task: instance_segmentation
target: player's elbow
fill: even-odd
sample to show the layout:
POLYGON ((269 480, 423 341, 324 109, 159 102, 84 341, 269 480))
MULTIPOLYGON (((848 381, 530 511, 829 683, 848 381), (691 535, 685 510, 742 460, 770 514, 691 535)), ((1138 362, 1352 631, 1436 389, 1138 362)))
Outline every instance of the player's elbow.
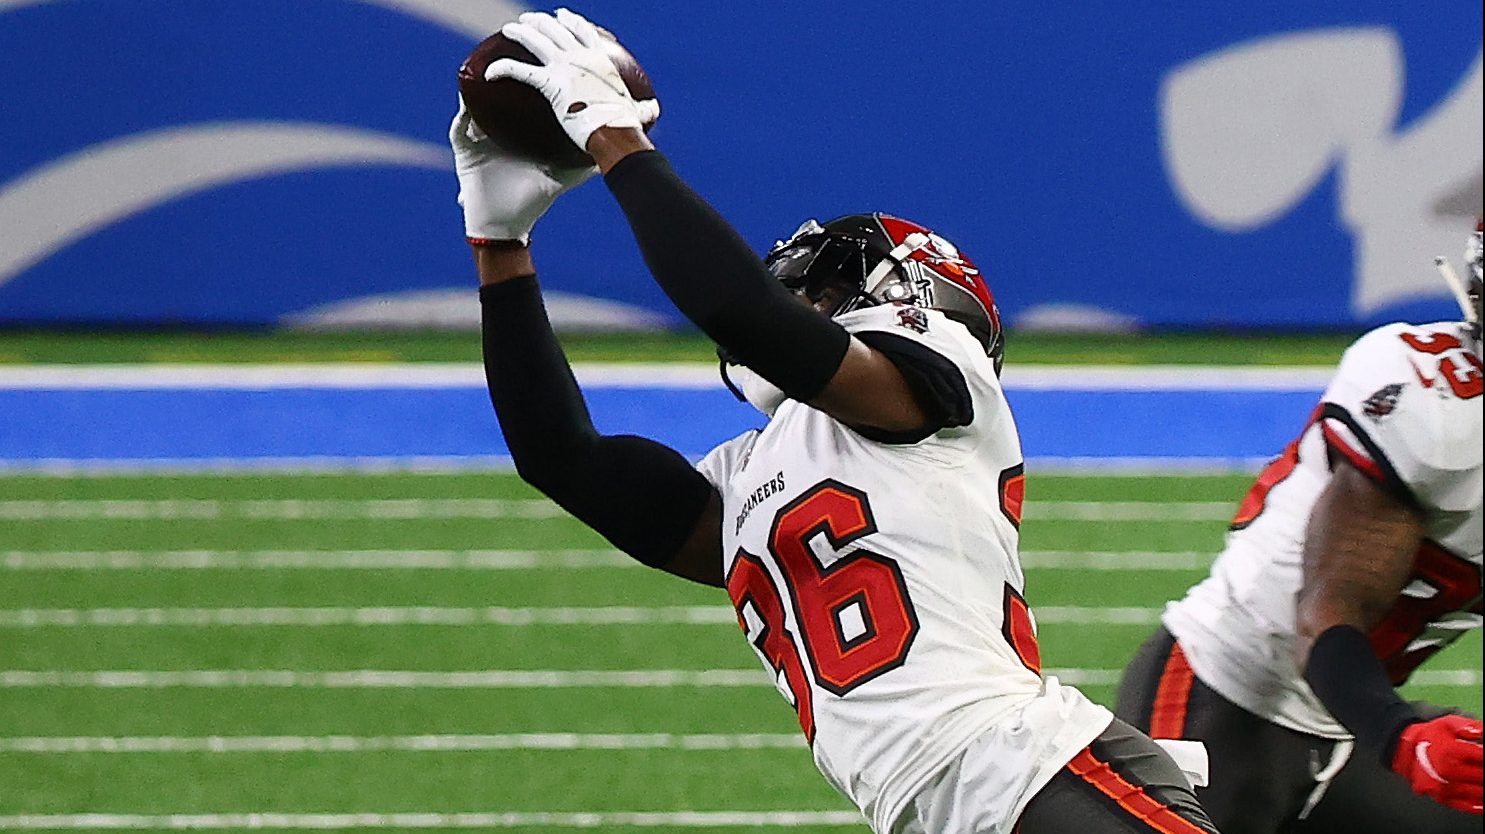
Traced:
POLYGON ((1295 653, 1302 669, 1314 643, 1326 630, 1338 625, 1360 626, 1361 621, 1351 599, 1355 594, 1336 587, 1323 576, 1310 575, 1301 586, 1296 597, 1295 624, 1295 653))
POLYGON ((1329 627, 1335 623, 1319 615, 1312 600, 1307 600, 1302 592, 1297 606, 1294 653, 1299 668, 1304 669, 1311 649, 1318 637, 1329 627))
POLYGON ((584 435, 565 437, 549 436, 536 443, 509 444, 517 475, 529 485, 555 501, 561 502, 564 496, 575 488, 574 482, 584 470, 583 463, 591 453, 596 438, 584 435))
POLYGON ((560 502, 562 495, 567 491, 573 469, 571 459, 563 455, 542 454, 542 455, 516 456, 515 466, 518 476, 527 484, 552 499, 560 502))
POLYGON ((1304 669, 1314 643, 1327 631, 1338 626, 1345 626, 1364 634, 1370 630, 1371 624, 1380 619, 1380 614, 1362 600, 1354 593, 1340 594, 1308 586, 1302 587, 1297 599, 1295 627, 1295 654, 1300 668, 1304 669))

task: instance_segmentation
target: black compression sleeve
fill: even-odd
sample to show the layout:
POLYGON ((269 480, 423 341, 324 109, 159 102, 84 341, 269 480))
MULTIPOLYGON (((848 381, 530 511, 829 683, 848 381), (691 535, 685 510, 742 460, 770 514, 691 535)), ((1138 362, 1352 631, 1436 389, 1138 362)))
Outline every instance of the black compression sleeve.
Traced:
POLYGON ((862 331, 855 334, 856 338, 890 359, 902 375, 926 419, 924 427, 916 431, 896 433, 855 429, 871 439, 894 443, 916 443, 944 428, 970 425, 974 416, 973 402, 963 373, 947 357, 909 338, 882 331, 862 331))
POLYGON ((1405 726, 1420 720, 1416 710, 1398 695, 1365 635, 1350 625, 1335 625, 1323 632, 1311 648, 1304 675, 1313 692, 1336 719, 1356 736, 1358 743, 1381 755, 1384 764, 1389 766, 1397 738, 1405 726))
POLYGON ((842 327, 797 301, 767 272, 758 256, 719 214, 681 180, 661 153, 649 151, 627 156, 608 172, 605 180, 623 210, 655 280, 681 312, 727 352, 797 401, 807 402, 820 393, 838 369, 851 339, 842 327))
POLYGON ((527 481, 617 547, 647 565, 662 567, 681 549, 715 489, 675 450, 641 437, 600 435, 595 429, 575 379, 550 326, 534 275, 481 288, 484 364, 491 401, 518 472, 527 481))

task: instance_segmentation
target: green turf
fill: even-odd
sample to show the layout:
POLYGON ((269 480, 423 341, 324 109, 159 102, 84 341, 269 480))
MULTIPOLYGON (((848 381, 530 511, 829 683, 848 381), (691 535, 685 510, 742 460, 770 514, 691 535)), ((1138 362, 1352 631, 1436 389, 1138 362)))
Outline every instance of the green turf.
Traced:
MULTIPOLYGON (((178 551, 287 551, 315 556, 357 550, 594 549, 608 546, 571 519, 482 517, 467 504, 449 504, 427 517, 369 518, 366 499, 536 499, 535 493, 508 474, 0 477, 0 501, 10 501, 0 529, 0 610, 438 607, 444 609, 698 606, 722 613, 721 621, 701 624, 545 625, 56 625, 22 628, 0 625, 0 669, 7 670, 532 670, 743 670, 759 674, 756 685, 716 687, 477 689, 0 687, 0 737, 394 736, 440 734, 761 734, 793 738, 799 730, 792 710, 767 683, 736 625, 727 619, 725 594, 624 562, 500 569, 155 568, 21 569, 13 559, 60 551, 132 551, 141 556, 178 551), (211 502, 213 517, 110 519, 104 502, 188 501, 211 502), (249 501, 316 501, 325 518, 253 518, 249 501)), ((451 811, 484 812, 714 811, 741 810, 836 811, 848 807, 817 774, 805 747, 753 750, 504 750, 473 752, 193 753, 0 753, 0 814, 451 811)), ((1224 506, 1239 500, 1251 476, 1105 477, 1032 474, 1022 539, 1026 551, 1168 551, 1212 554, 1222 545, 1224 506), (1056 519, 1037 502, 1132 502, 1177 502, 1187 508, 1215 507, 1206 520, 1086 521, 1056 519)), ((1123 570, 1027 569, 1027 595, 1035 608, 1157 608, 1201 578, 1201 570, 1145 570, 1136 563, 1123 570)), ((1149 624, 1082 626, 1050 621, 1039 629, 1044 660, 1049 667, 1118 671, 1150 630, 1149 624)), ((1481 686, 1409 686, 1406 694, 1479 711, 1481 686)), ((1426 670, 1478 670, 1481 641, 1475 632, 1425 666, 1426 670)), ((1111 683, 1079 687, 1099 702, 1113 703, 1111 683)), ((623 827, 616 832, 704 830, 623 827)))
MULTIPOLYGON (((0 331, 0 363, 184 363, 207 362, 295 362, 480 361, 478 333, 453 331, 357 331, 341 333, 313 333, 289 331, 162 331, 158 332, 0 331)), ((1216 332, 1182 332, 1158 334, 1067 334, 1013 331, 1007 335, 1007 361, 1015 363, 1056 364, 1114 364, 1333 365, 1356 333, 1302 334, 1256 334, 1216 332)), ((633 334, 566 334, 562 340, 572 361, 715 361, 712 344, 694 330, 671 333, 633 334)))
POLYGON ((185 688, 168 693, 170 710, 161 709, 161 693, 153 690, 26 689, 9 691, 4 697, 10 709, 0 712, 0 736, 145 736, 352 735, 359 736, 451 734, 560 733, 564 732, 705 734, 714 733, 798 733, 798 726, 791 710, 773 689, 762 686, 719 691, 685 687, 662 691, 641 689, 375 690, 263 689, 247 697, 226 697, 219 691, 185 688))
POLYGON ((683 755, 655 756, 651 751, 522 751, 430 753, 382 752, 371 754, 169 754, 171 765, 190 776, 185 791, 161 791, 160 755, 76 754, 64 758, 31 755, 31 767, 7 773, 7 801, 36 813, 65 813, 85 807, 144 813, 210 813, 227 809, 278 812, 358 812, 418 812, 434 808, 572 812, 577 811, 692 810, 702 796, 709 807, 736 810, 840 809, 848 806, 819 778, 798 779, 795 770, 776 767, 778 760, 807 758, 807 751, 688 751, 683 755))
MULTIPOLYGON (((51 475, 6 475, 0 478, 0 498, 56 499, 312 499, 491 498, 536 499, 541 495, 518 479, 500 472, 397 473, 395 477, 354 473, 308 473, 285 476, 270 474, 215 474, 184 471, 164 474, 60 477, 51 475)), ((1034 500, 1224 501, 1240 499, 1253 477, 1240 473, 1221 475, 1144 474, 1134 475, 1070 475, 1032 472, 1028 478, 1028 498, 1034 500)))

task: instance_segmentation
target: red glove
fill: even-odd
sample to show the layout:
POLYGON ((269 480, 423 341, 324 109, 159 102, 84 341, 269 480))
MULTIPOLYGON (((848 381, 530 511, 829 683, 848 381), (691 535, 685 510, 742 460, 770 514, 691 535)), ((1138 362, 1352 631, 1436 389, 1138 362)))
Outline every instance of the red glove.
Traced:
POLYGON ((1485 780, 1485 772, 1482 768, 1482 724, 1480 720, 1457 715, 1446 715, 1438 719, 1407 725, 1401 733, 1392 762, 1392 769, 1408 780, 1413 791, 1459 811, 1478 815, 1482 814, 1482 785, 1485 780))

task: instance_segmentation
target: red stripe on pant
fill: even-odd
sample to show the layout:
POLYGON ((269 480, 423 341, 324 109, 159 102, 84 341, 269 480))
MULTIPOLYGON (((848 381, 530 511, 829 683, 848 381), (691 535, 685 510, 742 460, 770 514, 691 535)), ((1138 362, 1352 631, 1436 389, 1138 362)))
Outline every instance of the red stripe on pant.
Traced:
POLYGON ((1181 739, 1184 733, 1189 699, 1195 676, 1185 654, 1179 643, 1174 643, 1159 681, 1152 708, 1149 734, 1151 738, 1168 739, 1181 739))
POLYGON ((1101 793, 1110 798, 1126 811, 1148 825, 1152 830, 1161 834, 1210 834, 1206 830, 1186 819, 1150 795, 1141 787, 1131 783, 1092 753, 1091 748, 1086 748, 1068 763, 1067 769, 1081 778, 1101 793))

